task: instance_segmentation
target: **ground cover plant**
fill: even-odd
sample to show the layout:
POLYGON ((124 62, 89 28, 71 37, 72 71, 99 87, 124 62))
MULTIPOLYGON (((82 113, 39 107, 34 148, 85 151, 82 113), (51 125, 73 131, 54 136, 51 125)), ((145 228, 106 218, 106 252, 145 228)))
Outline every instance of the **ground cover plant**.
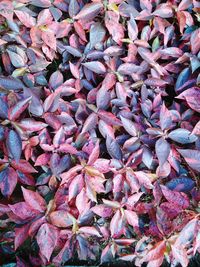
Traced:
POLYGON ((0 49, 1 53, 0 84, 0 262, 1 266, 59 266, 80 261, 87 265, 96 265, 115 262, 119 260, 128 262, 135 266, 159 267, 165 265, 186 267, 200 253, 200 182, 199 178, 200 166, 200 74, 200 2, 195 0, 143 0, 139 1, 129 0, 95 0, 91 1, 77 0, 0 0, 0 49))

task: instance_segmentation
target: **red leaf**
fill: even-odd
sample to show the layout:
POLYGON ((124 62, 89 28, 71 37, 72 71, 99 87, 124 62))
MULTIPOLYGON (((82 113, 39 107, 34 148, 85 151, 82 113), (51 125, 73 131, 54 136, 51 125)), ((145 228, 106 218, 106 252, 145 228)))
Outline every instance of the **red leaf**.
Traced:
POLYGON ((98 117, 96 113, 91 113, 85 121, 81 132, 82 134, 89 131, 94 128, 95 128, 98 121, 98 117))
POLYGON ((41 34, 42 39, 47 46, 48 46, 55 51, 56 51, 56 45, 57 47, 56 38, 54 32, 50 30, 44 30, 46 31, 42 31, 42 36, 41 34))
POLYGON ((195 126, 192 132, 192 134, 200 135, 200 120, 195 126))
POLYGON ((117 126, 121 126, 122 124, 120 120, 113 114, 110 112, 102 110, 99 110, 98 113, 99 117, 109 125, 117 126))
POLYGON ((156 16, 158 16, 164 18, 169 18, 173 17, 173 11, 172 6, 171 6, 168 4, 165 3, 163 4, 158 5, 156 9, 152 14, 156 16))
POLYGON ((170 111, 166 108, 165 104, 163 102, 163 104, 160 111, 160 125, 162 130, 164 130, 170 127, 172 123, 172 119, 170 111))
POLYGON ((200 48, 200 44, 198 40, 200 39, 200 29, 198 29, 192 32, 190 40, 191 44, 191 49, 193 54, 197 54, 199 52, 200 48))
POLYGON ((140 193, 136 193, 130 196, 127 201, 127 205, 131 207, 131 208, 138 202, 140 198, 144 193, 142 192, 138 192, 140 193))
POLYGON ((50 24, 52 22, 53 18, 49 9, 47 8, 48 9, 43 9, 39 14, 37 20, 37 27, 50 24))
POLYGON ((106 173, 110 171, 110 161, 107 159, 100 158, 98 159, 93 163, 93 167, 98 170, 98 171, 102 173, 106 173))
POLYGON ((38 218, 32 222, 28 231, 28 235, 31 237, 34 237, 36 234, 38 230, 42 224, 47 222, 46 219, 46 218, 44 215, 42 218, 41 216, 38 220, 38 218))
POLYGON ((111 35, 113 39, 116 43, 121 44, 122 40, 124 37, 124 30, 122 24, 119 23, 119 14, 118 14, 115 12, 111 11, 107 11, 106 14, 105 19, 105 23, 106 27, 111 35))
POLYGON ((152 189, 153 187, 151 180, 154 177, 152 176, 151 175, 151 174, 143 172, 144 171, 136 171, 138 172, 134 172, 134 173, 138 180, 140 184, 149 189, 152 189))
POLYGON ((61 185, 65 183, 68 183, 71 179, 77 175, 77 172, 81 171, 83 167, 81 165, 77 165, 73 167, 68 171, 64 173, 63 173, 60 175, 62 179, 61 185))
POLYGON ((93 150, 92 151, 92 152, 89 156, 88 162, 87 163, 88 165, 92 165, 94 164, 97 159, 98 161, 98 159, 100 152, 99 145, 99 141, 98 139, 93 150))
POLYGON ((137 39, 138 33, 138 29, 137 25, 133 16, 131 16, 129 21, 128 22, 128 35, 130 39, 131 40, 133 41, 137 39))
POLYGON ((176 240, 175 245, 176 246, 178 247, 183 246, 189 242, 192 242, 194 240, 196 233, 196 229, 198 221, 197 218, 193 218, 195 219, 190 220, 184 227, 179 234, 176 240))

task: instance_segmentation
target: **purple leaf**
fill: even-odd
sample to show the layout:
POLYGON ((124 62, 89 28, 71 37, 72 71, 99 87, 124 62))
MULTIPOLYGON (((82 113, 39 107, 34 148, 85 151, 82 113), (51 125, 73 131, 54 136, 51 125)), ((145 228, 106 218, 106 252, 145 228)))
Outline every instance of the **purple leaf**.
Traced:
POLYGON ((198 172, 200 172, 200 151, 196 150, 188 149, 178 149, 178 151, 185 160, 190 167, 198 172))
POLYGON ((195 185, 195 182, 191 179, 183 176, 183 177, 173 179, 167 183, 166 184, 167 188, 170 188, 168 189, 176 191, 181 192, 186 192, 192 190, 195 185))
POLYGON ((13 168, 9 167, 0 172, 0 187, 2 195, 6 197, 10 197, 12 194, 17 184, 17 174, 15 170, 13 168))
POLYGON ((171 113, 170 112, 166 107, 164 103, 163 104, 161 108, 160 115, 160 125, 162 130, 164 130, 170 127, 172 123, 171 113))
POLYGON ((115 159, 122 160, 122 152, 120 147, 118 143, 113 139, 109 136, 107 136, 106 140, 106 144, 107 150, 110 156, 115 159))
POLYGON ((178 128, 180 129, 176 129, 168 134, 168 137, 172 140, 177 142, 181 144, 186 144, 195 142, 197 139, 197 137, 196 136, 191 134, 191 132, 186 129, 178 128))
POLYGON ((156 141, 155 149, 156 153, 159 163, 160 166, 162 166, 167 160, 169 156, 170 152, 170 146, 168 142, 163 138, 161 138, 156 141))
POLYGON ((22 149, 22 142, 21 138, 17 132, 13 130, 10 130, 6 141, 7 148, 11 157, 16 161, 19 161, 21 157, 22 149))
POLYGON ((106 31, 104 27, 100 23, 96 22, 97 23, 93 23, 90 29, 90 38, 89 36, 90 44, 90 48, 96 47, 94 46, 99 43, 100 43, 104 40, 106 33, 106 31))
POLYGON ((44 223, 40 228, 38 232, 36 237, 38 245, 40 249, 41 254, 46 257, 47 260, 49 261, 55 247, 57 242, 58 237, 58 233, 57 229, 53 226, 47 223, 44 223))
POLYGON ((124 128, 131 136, 137 136, 138 132, 138 131, 135 125, 132 121, 121 116, 121 120, 124 128))
POLYGON ((68 9, 69 14, 72 19, 78 12, 79 12, 80 8, 78 3, 77 0, 70 0, 69 6, 68 9))
POLYGON ((161 184, 161 189, 164 196, 169 202, 173 203, 173 205, 176 205, 184 209, 188 208, 190 203, 188 196, 184 193, 180 192, 178 192, 170 190, 166 187, 162 185, 161 184))
POLYGON ((6 119, 8 116, 8 106, 6 102, 6 101, 3 100, 1 96, 0 98, 0 116, 2 119, 6 119))
POLYGON ((105 67, 101 62, 96 61, 92 61, 90 62, 82 63, 83 67, 84 66, 93 72, 94 72, 98 74, 104 74, 106 72, 106 68, 105 67))

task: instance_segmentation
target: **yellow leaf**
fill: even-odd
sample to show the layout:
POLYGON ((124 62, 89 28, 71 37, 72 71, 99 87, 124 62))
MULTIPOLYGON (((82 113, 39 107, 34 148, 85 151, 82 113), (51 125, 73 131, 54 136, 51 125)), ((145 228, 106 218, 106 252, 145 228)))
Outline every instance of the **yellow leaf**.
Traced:
POLYGON ((118 6, 114 3, 112 3, 107 6, 109 10, 111 10, 117 13, 119 12, 118 6))

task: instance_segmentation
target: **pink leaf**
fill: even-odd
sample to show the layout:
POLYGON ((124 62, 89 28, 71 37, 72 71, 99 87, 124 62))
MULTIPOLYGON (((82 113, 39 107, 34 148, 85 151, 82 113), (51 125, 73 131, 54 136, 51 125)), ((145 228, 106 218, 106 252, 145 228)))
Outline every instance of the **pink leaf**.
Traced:
POLYGON ((35 121, 35 120, 30 118, 26 118, 21 120, 20 121, 18 124, 19 126, 28 131, 33 132, 39 131, 43 129, 48 126, 48 125, 44 123, 39 121, 35 121))
POLYGON ((163 138, 161 138, 156 141, 155 149, 158 160, 160 165, 162 166, 167 160, 169 156, 170 152, 170 146, 168 142, 163 138))
POLYGON ((80 228, 79 227, 79 232, 87 235, 93 235, 99 237, 101 237, 101 235, 95 227, 84 226, 80 228))
POLYGON ((17 250, 17 248, 21 246, 28 237, 28 232, 30 225, 28 224, 26 224, 24 225, 19 228, 15 228, 15 240, 14 242, 15 250, 17 250))
POLYGON ((187 253, 183 246, 182 247, 180 246, 178 247, 174 245, 171 245, 172 253, 173 257, 177 260, 177 262, 181 263, 181 266, 183 267, 187 267, 189 263, 189 259, 188 258, 187 253))
POLYGON ((38 192, 36 192, 26 189, 22 187, 22 190, 24 198, 26 202, 32 209, 37 210, 40 212, 44 212, 46 209, 46 203, 44 199, 42 197, 38 192))
POLYGON ((111 207, 109 207, 103 204, 99 204, 101 205, 97 205, 90 209, 94 212, 94 213, 101 217, 106 218, 111 216, 113 212, 111 207))
POLYGON ((98 14, 103 7, 103 4, 98 2, 94 3, 90 3, 85 5, 82 9, 74 18, 74 19, 78 19, 91 20, 98 14))
POLYGON ((145 256, 143 260, 145 261, 143 262, 146 262, 156 260, 160 258, 164 255, 164 253, 166 250, 166 241, 164 240, 162 241, 161 241, 155 244, 153 248, 150 250, 149 251, 146 256, 145 256))
POLYGON ((67 211, 61 210, 57 210, 59 211, 55 211, 51 212, 50 216, 49 217, 52 224, 58 227, 63 227, 65 228, 71 226, 73 224, 72 217, 67 211))
POLYGON ((121 116, 121 119, 123 126, 128 133, 132 136, 137 136, 138 132, 138 131, 135 124, 130 120, 125 118, 121 116))
POLYGON ((48 9, 43 9, 39 14, 37 20, 37 27, 50 24, 52 22, 53 18, 49 9, 47 8, 48 9))
POLYGON ((126 217, 128 224, 129 224, 134 227, 138 227, 139 225, 139 221, 137 213, 133 211, 128 210, 124 210, 124 213, 126 217))
POLYGON ((28 28, 33 28, 31 27, 35 26, 36 22, 36 19, 30 16, 27 12, 19 10, 15 10, 15 13, 16 15, 23 24, 28 28))
POLYGON ((24 111, 28 106, 29 102, 30 102, 32 97, 28 97, 28 98, 21 100, 15 105, 11 108, 10 109, 8 115, 9 119, 13 121, 17 119, 24 111))
POLYGON ((193 169, 198 172, 200 172, 200 152, 199 150, 185 149, 178 149, 178 151, 185 160, 189 166, 193 169))
POLYGON ((134 173, 138 180, 140 184, 149 189, 152 189, 153 187, 151 180, 152 178, 151 174, 143 172, 144 171, 138 171, 134 172, 134 173))
POLYGON ((23 220, 30 219, 36 217, 38 215, 38 211, 37 211, 33 209, 25 202, 18 202, 18 203, 11 205, 9 205, 9 206, 11 210, 15 215, 19 217, 23 220))
POLYGON ((123 221, 120 213, 120 209, 119 211, 118 209, 114 215, 111 220, 110 225, 111 236, 114 237, 116 236, 117 238, 120 234, 121 232, 122 234, 123 228, 123 221))
POLYGON ((11 163, 12 167, 24 173, 37 173, 37 171, 33 168, 31 164, 25 160, 22 159, 18 162, 17 162, 13 160, 11 163))
POLYGON ((36 237, 40 250, 41 254, 46 257, 47 260, 49 261, 55 247, 57 242, 58 236, 58 232, 56 228, 51 225, 47 223, 44 223, 40 228, 38 232, 36 237))
POLYGON ((93 72, 94 72, 98 74, 104 74, 106 72, 106 68, 105 67, 101 62, 96 61, 92 61, 90 62, 82 63, 83 67, 84 66, 93 72))
POLYGON ((189 206, 189 199, 187 195, 185 193, 181 192, 174 191, 170 190, 166 187, 162 185, 161 184, 161 189, 163 194, 168 201, 184 209, 188 208, 189 206))

